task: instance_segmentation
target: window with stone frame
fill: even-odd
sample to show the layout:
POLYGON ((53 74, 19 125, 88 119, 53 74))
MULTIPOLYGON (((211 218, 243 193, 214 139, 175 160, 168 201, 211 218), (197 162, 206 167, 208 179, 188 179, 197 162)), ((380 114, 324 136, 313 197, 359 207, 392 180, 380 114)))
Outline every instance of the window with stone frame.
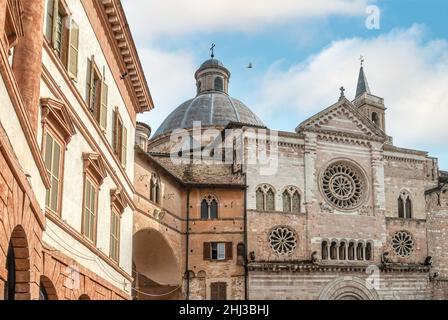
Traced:
POLYGON ((151 177, 150 182, 150 191, 149 189, 150 197, 150 201, 159 205, 161 204, 161 185, 160 178, 155 174, 154 173, 151 177))
POLYGON ((299 192, 297 188, 292 186, 286 188, 282 195, 283 203, 283 212, 294 213, 300 213, 301 197, 299 192))
POLYGON ((121 219, 125 209, 129 205, 121 189, 115 189, 110 191, 111 205, 111 214, 110 237, 110 246, 109 255, 111 259, 118 263, 119 263, 120 257, 121 230, 121 219))
POLYGON ((398 200, 398 214, 399 218, 408 219, 412 219, 413 215, 413 209, 411 197, 409 192, 405 190, 403 190, 402 192, 401 190, 398 200))
POLYGON ((44 156, 47 173, 50 179, 51 185, 50 189, 46 190, 46 201, 45 199, 46 208, 54 213, 59 213, 60 211, 62 180, 63 146, 62 142, 58 139, 54 137, 57 136, 49 132, 46 132, 45 137, 44 156))
POLYGON ((57 55, 61 60, 66 68, 70 76, 76 78, 78 74, 79 39, 79 26, 72 18, 68 7, 65 0, 47 0, 46 26, 45 35, 57 55))
POLYGON ((120 236, 121 216, 114 208, 111 213, 111 220, 110 241, 110 258, 118 263, 119 259, 120 236))
POLYGON ((43 98, 40 102, 41 106, 42 130, 42 151, 45 165, 50 182, 50 188, 46 192, 45 205, 47 210, 60 216, 63 191, 62 188, 63 184, 65 151, 73 136, 76 132, 70 114, 67 110, 65 105, 59 101, 47 98, 43 98))
POLYGON ((210 284, 210 290, 211 294, 210 299, 214 301, 220 301, 227 300, 227 283, 225 282, 215 282, 210 284))
POLYGON ((273 187, 269 185, 265 184, 263 185, 258 187, 256 191, 256 209, 260 211, 275 211, 275 192, 273 187))
POLYGON ((94 56, 92 56, 88 61, 87 84, 87 93, 86 100, 89 110, 99 125, 103 132, 106 132, 107 128, 108 106, 108 95, 109 90, 105 80, 105 72, 104 67, 102 73, 96 64, 94 56))
POLYGON ((127 140, 128 136, 127 134, 127 130, 121 117, 118 111, 118 108, 115 108, 113 115, 113 149, 115 154, 119 160, 122 166, 125 168, 127 164, 127 140))
POLYGON ((218 213, 219 203, 217 198, 213 195, 206 195, 201 202, 201 220, 214 220, 219 218, 218 213))
POLYGON ((216 77, 214 81, 214 89, 217 91, 224 91, 224 82, 222 77, 216 77))
POLYGON ((204 260, 213 261, 228 261, 233 259, 233 243, 231 242, 205 242, 204 245, 203 254, 203 258, 204 260))
POLYGON ((98 154, 88 153, 83 154, 84 168, 84 181, 82 223, 82 234, 90 241, 95 244, 97 240, 97 231, 98 209, 98 200, 100 188, 107 174, 102 156, 98 154))

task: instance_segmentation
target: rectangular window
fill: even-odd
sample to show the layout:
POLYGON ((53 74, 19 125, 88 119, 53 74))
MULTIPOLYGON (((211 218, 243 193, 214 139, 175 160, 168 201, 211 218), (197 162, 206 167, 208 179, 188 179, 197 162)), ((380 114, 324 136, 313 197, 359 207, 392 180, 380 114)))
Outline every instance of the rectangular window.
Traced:
POLYGON ((210 286, 211 294, 211 300, 215 301, 226 300, 227 298, 227 283, 223 282, 217 282, 215 283, 211 283, 211 288, 210 286))
POLYGON ((219 261, 227 261, 232 259, 232 243, 218 243, 212 242, 214 243, 204 243, 204 260, 219 261))
POLYGON ((105 131, 107 127, 108 97, 108 87, 105 81, 105 77, 101 75, 100 71, 94 61, 94 57, 92 57, 88 64, 88 74, 87 78, 88 88, 87 103, 90 111, 95 118, 100 127, 105 131))
POLYGON ((120 234, 120 215, 114 210, 112 210, 111 219, 110 243, 110 256, 114 261, 119 262, 119 256, 120 234))
POLYGON ((59 213, 59 197, 61 186, 61 161, 62 149, 60 144, 48 133, 46 133, 45 144, 45 164, 51 183, 50 189, 46 191, 46 207, 55 213, 59 213))
POLYGON ((97 200, 98 194, 97 187, 93 184, 89 178, 86 178, 85 182, 84 199, 84 205, 83 228, 83 233, 87 238, 93 242, 96 242, 96 230, 97 200))
POLYGON ((51 44, 57 55, 63 63, 66 69, 72 77, 76 78, 78 73, 79 35, 79 25, 70 17, 69 10, 64 0, 48 0, 47 3, 46 23, 45 30, 45 36, 51 44))
POLYGON ((123 124, 123 120, 116 109, 114 112, 114 118, 113 137, 113 141, 112 141, 114 152, 120 161, 123 167, 126 167, 127 161, 127 130, 123 124))

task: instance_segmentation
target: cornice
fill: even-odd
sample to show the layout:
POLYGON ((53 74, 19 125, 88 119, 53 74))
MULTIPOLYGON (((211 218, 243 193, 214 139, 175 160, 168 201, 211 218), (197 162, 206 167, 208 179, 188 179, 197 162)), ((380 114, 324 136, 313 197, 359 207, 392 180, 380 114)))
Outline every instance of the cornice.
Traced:
POLYGON ((139 113, 152 110, 154 105, 144 73, 130 29, 120 0, 102 0, 100 1, 93 1, 96 9, 105 24, 108 35, 113 45, 114 50, 124 74, 126 75, 125 80, 127 86, 133 94, 134 101, 138 107, 135 111, 139 113))

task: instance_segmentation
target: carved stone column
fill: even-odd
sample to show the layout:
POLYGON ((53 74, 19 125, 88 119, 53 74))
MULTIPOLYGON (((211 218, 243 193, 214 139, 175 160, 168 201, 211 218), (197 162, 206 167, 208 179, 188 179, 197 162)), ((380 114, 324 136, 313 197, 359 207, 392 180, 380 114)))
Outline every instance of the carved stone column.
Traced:
POLYGON ((35 0, 31 1, 23 1, 22 3, 24 12, 23 19, 24 37, 20 39, 19 43, 15 48, 14 54, 13 71, 31 124, 34 134, 37 135, 39 107, 40 86, 42 66, 43 34, 44 12, 44 0, 35 0))

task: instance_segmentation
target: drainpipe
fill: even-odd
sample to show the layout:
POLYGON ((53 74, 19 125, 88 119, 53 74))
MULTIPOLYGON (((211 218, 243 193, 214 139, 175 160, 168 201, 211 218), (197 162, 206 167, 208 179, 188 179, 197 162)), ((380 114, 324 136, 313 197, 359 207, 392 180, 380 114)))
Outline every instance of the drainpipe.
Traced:
POLYGON ((189 245, 190 225, 190 190, 191 189, 187 188, 187 203, 186 201, 187 208, 186 215, 187 213, 186 222, 186 267, 185 265, 186 271, 187 281, 186 296, 187 294, 186 300, 188 301, 190 298, 190 283, 189 262, 189 245))
POLYGON ((244 200, 244 259, 245 279, 245 300, 248 300, 248 258, 247 260, 248 253, 248 245, 247 214, 247 175, 245 175, 245 179, 244 200))

